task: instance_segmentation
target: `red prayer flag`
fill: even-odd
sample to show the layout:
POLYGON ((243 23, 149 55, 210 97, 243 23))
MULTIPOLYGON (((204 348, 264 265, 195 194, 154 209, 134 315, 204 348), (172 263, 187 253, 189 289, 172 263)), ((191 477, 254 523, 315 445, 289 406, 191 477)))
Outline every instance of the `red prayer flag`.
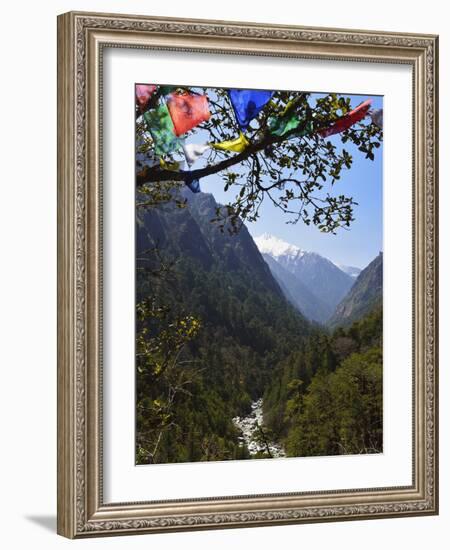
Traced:
POLYGON ((368 99, 359 105, 354 109, 339 119, 329 127, 318 131, 319 135, 325 138, 335 134, 340 133, 349 128, 356 123, 363 119, 368 113, 372 100, 368 99))
POLYGON ((156 85, 147 85, 139 84, 135 86, 136 90, 136 100, 141 109, 144 110, 157 87, 156 85))
POLYGON ((176 136, 180 136, 204 121, 208 120, 211 117, 208 105, 208 100, 206 95, 200 95, 185 93, 181 94, 171 93, 167 99, 167 105, 174 125, 174 129, 176 136))

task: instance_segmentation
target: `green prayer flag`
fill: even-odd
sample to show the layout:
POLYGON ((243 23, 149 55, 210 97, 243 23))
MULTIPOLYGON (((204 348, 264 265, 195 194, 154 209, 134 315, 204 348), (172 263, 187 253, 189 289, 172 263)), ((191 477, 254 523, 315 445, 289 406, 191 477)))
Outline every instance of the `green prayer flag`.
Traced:
MULTIPOLYGON (((280 137, 281 137, 291 132, 297 128, 301 122, 299 118, 295 115, 292 115, 288 117, 269 118, 268 125, 271 133, 280 137)), ((293 132, 289 137, 301 137, 306 135, 312 132, 312 123, 309 121, 301 131, 297 132, 293 132)))
POLYGON ((300 121, 296 115, 291 115, 290 117, 286 117, 270 118, 268 122, 269 128, 272 134, 282 137, 284 135, 288 132, 298 127, 300 123, 300 121))
POLYGON ((154 150, 157 155, 162 155, 174 152, 181 148, 181 144, 174 132, 174 126, 169 112, 167 107, 164 103, 156 109, 150 110, 143 114, 148 129, 151 134, 154 141, 154 150))
POLYGON ((301 137, 308 135, 313 133, 313 126, 312 121, 308 121, 302 131, 295 134, 296 136, 301 137))
POLYGON ((173 91, 177 89, 177 86, 165 85, 167 86, 160 86, 159 91, 161 96, 162 95, 167 95, 173 91))

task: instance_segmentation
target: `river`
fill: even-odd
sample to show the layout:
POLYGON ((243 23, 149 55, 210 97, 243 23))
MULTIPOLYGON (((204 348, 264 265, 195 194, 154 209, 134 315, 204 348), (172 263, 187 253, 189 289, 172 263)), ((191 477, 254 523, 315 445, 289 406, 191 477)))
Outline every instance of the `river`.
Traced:
POLYGON ((263 399, 261 398, 251 403, 251 411, 246 417, 238 417, 233 418, 234 425, 239 428, 242 434, 239 438, 241 445, 246 445, 250 455, 253 456, 260 452, 269 452, 272 458, 277 458, 286 457, 285 452, 282 446, 272 441, 263 441, 264 428, 263 419, 263 399))

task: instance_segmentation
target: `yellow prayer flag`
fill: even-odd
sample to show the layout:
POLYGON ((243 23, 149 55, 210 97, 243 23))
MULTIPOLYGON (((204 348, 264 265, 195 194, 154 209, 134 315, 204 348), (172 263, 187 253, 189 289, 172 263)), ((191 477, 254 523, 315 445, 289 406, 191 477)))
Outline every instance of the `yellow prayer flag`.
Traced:
POLYGON ((220 150, 237 152, 239 153, 244 151, 250 144, 250 143, 241 131, 239 137, 233 140, 224 141, 219 143, 210 143, 211 147, 220 150))
POLYGON ((179 171, 181 167, 181 163, 176 161, 172 162, 166 162, 164 159, 160 158, 159 160, 160 166, 163 170, 178 171, 179 171))

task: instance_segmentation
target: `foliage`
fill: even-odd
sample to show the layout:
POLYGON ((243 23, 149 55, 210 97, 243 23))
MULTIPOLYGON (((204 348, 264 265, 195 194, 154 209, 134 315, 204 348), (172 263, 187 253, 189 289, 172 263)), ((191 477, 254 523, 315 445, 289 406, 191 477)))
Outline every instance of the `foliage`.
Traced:
MULTIPOLYGON (((239 444, 239 432, 231 420, 236 416, 243 416, 250 411, 251 402, 260 397, 271 378, 273 368, 309 332, 309 325, 284 299, 269 275, 263 269, 256 277, 257 270, 244 269, 234 256, 238 240, 244 257, 249 256, 242 240, 244 235, 229 237, 216 232, 223 245, 217 242, 210 249, 212 257, 205 260, 201 234, 190 254, 179 255, 177 245, 193 232, 191 214, 187 209, 181 210, 172 205, 171 210, 146 211, 146 226, 153 228, 167 224, 171 232, 165 231, 164 254, 157 246, 138 254, 137 288, 138 302, 138 353, 144 352, 138 359, 137 384, 138 388, 137 463, 236 459, 249 458, 247 450, 239 444), (160 366, 165 361, 171 367, 163 370, 160 366), (157 454, 153 451, 157 441, 157 454)), ((158 234, 154 228, 151 235, 157 240, 158 234)), ((212 225, 207 223, 204 232, 212 225)))
POLYGON ((158 461, 163 437, 175 424, 174 410, 180 395, 190 395, 189 388, 199 373, 193 367, 193 362, 183 358, 183 352, 188 342, 195 338, 200 328, 200 321, 192 315, 182 316, 174 315, 170 307, 158 303, 157 297, 153 295, 137 304, 137 318, 138 332, 136 338, 137 413, 137 427, 136 450, 139 463, 152 463, 158 461))
POLYGON ((309 338, 302 349, 295 350, 280 365, 265 395, 265 417, 268 424, 284 442, 287 456, 307 456, 377 452, 382 451, 382 309, 378 308, 347 329, 339 328, 331 335, 318 331, 309 338))
POLYGON ((304 396, 299 396, 288 402, 287 415, 292 414, 292 426, 286 439, 286 451, 289 456, 311 456, 345 454, 375 453, 382 451, 382 354, 380 349, 374 347, 362 354, 356 353, 350 355, 334 372, 318 371, 304 396))

